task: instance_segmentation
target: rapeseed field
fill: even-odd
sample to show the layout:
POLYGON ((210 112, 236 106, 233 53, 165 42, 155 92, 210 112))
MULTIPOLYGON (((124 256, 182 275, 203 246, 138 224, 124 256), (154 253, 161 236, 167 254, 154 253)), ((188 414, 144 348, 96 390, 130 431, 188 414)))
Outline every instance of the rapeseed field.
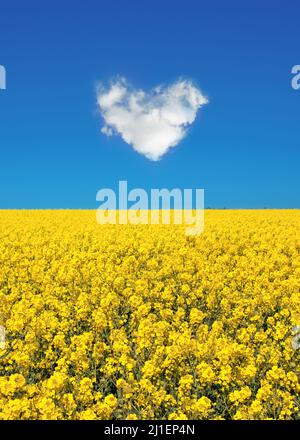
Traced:
POLYGON ((0 321, 5 337, 0 346, 0 419, 300 419, 300 234, 300 210, 205 211, 205 232, 198 236, 187 236, 182 225, 98 225, 94 211, 0 211, 0 321))

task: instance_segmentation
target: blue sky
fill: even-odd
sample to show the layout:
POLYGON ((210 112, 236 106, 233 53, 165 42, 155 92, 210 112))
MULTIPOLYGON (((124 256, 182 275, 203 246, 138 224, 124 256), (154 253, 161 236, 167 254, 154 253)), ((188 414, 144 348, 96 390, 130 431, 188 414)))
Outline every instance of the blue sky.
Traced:
POLYGON ((105 1, 11 1, 2 4, 0 14, 0 62, 7 70, 7 90, 0 92, 0 208, 97 208, 96 193, 102 187, 116 188, 119 180, 128 180, 129 188, 205 188, 206 206, 245 208, 274 207, 300 207, 300 129, 300 92, 291 88, 291 67, 300 63, 300 1, 203 1, 199 0, 105 1), (100 131, 102 123, 96 104, 96 86, 99 81, 106 81, 117 75, 122 75, 136 87, 148 90, 159 84, 170 84, 180 77, 191 78, 209 99, 209 104, 201 109, 187 136, 159 161, 154 162, 137 153, 118 136, 106 137, 100 131))

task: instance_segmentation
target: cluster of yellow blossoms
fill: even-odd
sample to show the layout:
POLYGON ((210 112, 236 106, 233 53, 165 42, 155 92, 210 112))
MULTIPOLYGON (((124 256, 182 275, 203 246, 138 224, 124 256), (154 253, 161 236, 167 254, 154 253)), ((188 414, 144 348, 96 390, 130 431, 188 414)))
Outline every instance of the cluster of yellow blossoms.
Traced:
POLYGON ((0 211, 0 326, 5 327, 6 341, 0 348, 0 419, 300 419, 300 349, 292 329, 300 325, 300 211, 220 211, 208 210, 205 214, 205 232, 198 236, 185 236, 183 225, 98 225, 93 211, 0 211))

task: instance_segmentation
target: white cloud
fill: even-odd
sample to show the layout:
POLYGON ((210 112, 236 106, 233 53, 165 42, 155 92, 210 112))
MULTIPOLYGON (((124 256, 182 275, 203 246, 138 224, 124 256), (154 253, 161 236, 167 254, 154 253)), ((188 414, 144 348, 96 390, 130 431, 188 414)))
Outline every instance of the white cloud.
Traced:
POLYGON ((135 150, 149 159, 155 161, 159 160, 171 147, 175 147, 183 138, 189 125, 193 123, 200 108, 209 102, 191 81, 185 80, 179 80, 169 86, 158 86, 148 93, 141 90, 136 90, 129 86, 125 79, 121 78, 111 83, 108 88, 99 85, 97 95, 97 101, 105 124, 101 130, 104 135, 111 136, 118 133, 124 141, 132 146, 135 150))

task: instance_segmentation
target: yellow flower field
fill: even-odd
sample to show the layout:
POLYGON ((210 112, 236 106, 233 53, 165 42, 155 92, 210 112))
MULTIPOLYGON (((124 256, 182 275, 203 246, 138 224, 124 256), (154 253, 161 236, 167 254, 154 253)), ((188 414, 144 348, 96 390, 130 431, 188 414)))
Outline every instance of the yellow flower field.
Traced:
POLYGON ((0 419, 300 419, 300 342, 297 334, 300 324, 300 211, 220 211, 208 210, 205 214, 205 233, 194 237, 185 235, 183 225, 97 225, 95 211, 0 211, 0 325, 5 328, 6 340, 0 351, 0 419))

